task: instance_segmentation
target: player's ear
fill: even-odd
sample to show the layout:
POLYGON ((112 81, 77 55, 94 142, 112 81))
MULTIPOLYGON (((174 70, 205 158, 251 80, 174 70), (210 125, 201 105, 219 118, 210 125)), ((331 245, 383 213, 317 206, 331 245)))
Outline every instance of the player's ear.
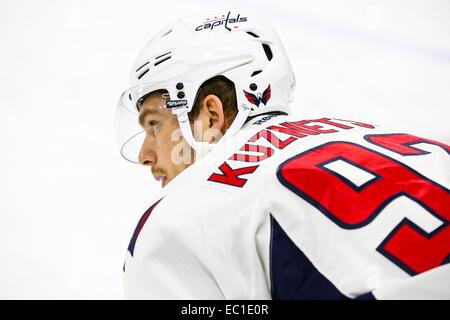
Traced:
POLYGON ((220 99, 216 95, 210 94, 204 98, 201 104, 200 113, 199 117, 204 123, 204 127, 207 129, 215 129, 223 132, 225 123, 225 118, 224 114, 223 105, 220 99))

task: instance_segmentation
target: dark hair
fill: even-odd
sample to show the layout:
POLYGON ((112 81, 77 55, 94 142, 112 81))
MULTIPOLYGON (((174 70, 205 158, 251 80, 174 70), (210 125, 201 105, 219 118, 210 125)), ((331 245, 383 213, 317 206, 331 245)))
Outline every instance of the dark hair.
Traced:
POLYGON ((200 104, 208 95, 212 94, 217 96, 221 100, 223 107, 224 114, 225 118, 232 120, 236 115, 238 111, 237 106, 237 101, 235 88, 234 83, 225 77, 226 76, 219 75, 205 81, 200 87, 197 93, 191 112, 190 111, 189 116, 190 122, 197 118, 200 112, 200 104))

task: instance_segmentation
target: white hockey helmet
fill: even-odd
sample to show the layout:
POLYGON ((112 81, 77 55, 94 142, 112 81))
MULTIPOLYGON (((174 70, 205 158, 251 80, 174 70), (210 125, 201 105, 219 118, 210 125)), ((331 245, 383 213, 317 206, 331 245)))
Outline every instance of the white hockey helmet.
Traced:
POLYGON ((275 111, 290 113, 290 105, 294 98, 295 78, 290 62, 283 45, 273 27, 264 19, 239 9, 225 9, 205 12, 180 18, 159 31, 142 49, 133 67, 131 74, 131 87, 122 94, 119 101, 116 116, 116 135, 122 156, 129 161, 137 163, 140 150, 146 134, 138 123, 140 99, 151 92, 163 89, 168 91, 170 98, 165 107, 170 108, 177 117, 184 139, 201 155, 212 146, 207 143, 196 141, 193 136, 188 116, 194 104, 199 88, 206 80, 221 75, 234 82, 238 112, 235 119, 221 140, 223 141, 234 135, 243 125, 247 117, 275 111))

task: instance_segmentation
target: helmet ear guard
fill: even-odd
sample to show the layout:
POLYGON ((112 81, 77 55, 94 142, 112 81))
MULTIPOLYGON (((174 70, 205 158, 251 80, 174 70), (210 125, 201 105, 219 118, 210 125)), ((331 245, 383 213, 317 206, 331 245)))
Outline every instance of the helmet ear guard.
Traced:
MULTIPOLYGON (((225 141, 234 135, 244 124, 247 118, 270 112, 290 113, 289 105, 293 99, 295 87, 295 78, 288 58, 281 42, 273 28, 264 20, 240 10, 216 10, 183 17, 164 28, 153 37, 141 51, 131 73, 131 87, 122 94, 118 107, 127 110, 128 115, 133 114, 138 117, 142 103, 155 90, 167 90, 165 107, 170 109, 177 118, 183 136, 199 157, 205 154, 215 146, 195 139, 192 133, 189 116, 198 96, 199 90, 204 82, 218 75, 222 75, 234 83, 238 113, 231 125, 219 142, 225 141)), ((118 142, 123 152, 125 144, 130 142, 130 138, 118 142)), ((137 155, 126 156, 122 154, 128 161, 136 162, 137 155)), ((128 137, 135 137, 137 128, 135 128, 128 137)))

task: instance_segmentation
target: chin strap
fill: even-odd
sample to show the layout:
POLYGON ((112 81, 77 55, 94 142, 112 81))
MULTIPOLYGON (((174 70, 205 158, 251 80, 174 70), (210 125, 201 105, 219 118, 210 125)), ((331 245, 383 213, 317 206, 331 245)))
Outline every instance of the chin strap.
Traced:
POLYGON ((188 113, 186 109, 176 114, 182 134, 184 138, 190 146, 194 149, 196 154, 195 158, 195 162, 201 159, 209 153, 214 147, 223 142, 227 140, 236 134, 244 124, 247 118, 251 108, 243 104, 230 127, 227 130, 224 136, 216 143, 212 144, 208 142, 196 141, 193 136, 191 127, 188 116, 188 113))

